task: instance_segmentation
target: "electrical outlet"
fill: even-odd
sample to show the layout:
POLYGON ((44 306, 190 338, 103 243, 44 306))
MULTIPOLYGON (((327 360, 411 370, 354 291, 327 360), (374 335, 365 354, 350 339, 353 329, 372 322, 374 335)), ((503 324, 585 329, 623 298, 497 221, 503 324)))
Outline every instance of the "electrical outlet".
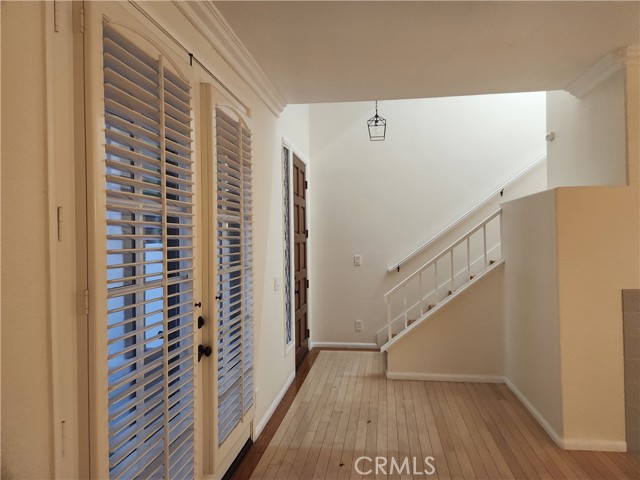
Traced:
POLYGON ((362 331, 362 326, 363 328, 362 321, 362 320, 355 320, 355 331, 362 331))

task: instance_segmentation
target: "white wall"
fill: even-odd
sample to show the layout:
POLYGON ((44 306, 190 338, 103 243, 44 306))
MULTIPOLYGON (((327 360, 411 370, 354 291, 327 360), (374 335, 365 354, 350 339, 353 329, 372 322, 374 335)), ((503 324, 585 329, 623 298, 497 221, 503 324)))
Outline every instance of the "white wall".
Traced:
POLYGON ((506 376, 513 386, 526 397, 535 410, 546 420, 558 437, 562 437, 563 429, 561 375, 560 370, 560 339, 558 311, 558 284, 556 208, 556 192, 551 190, 503 204, 503 248, 505 263, 505 352, 506 376))
POLYGON ((254 153, 254 201, 256 234, 254 243, 255 259, 255 302, 257 306, 255 334, 256 348, 256 383, 258 391, 256 398, 256 415, 255 426, 262 428, 272 413, 282 389, 295 372, 295 350, 286 351, 285 338, 284 287, 277 291, 274 287, 274 277, 278 277, 283 286, 284 267, 283 186, 282 140, 286 139, 294 145, 299 153, 308 158, 309 138, 309 118, 307 106, 287 106, 276 122, 266 110, 259 122, 260 127, 254 129, 254 148, 258 148, 261 154, 254 153))
POLYGON ((545 97, 543 93, 501 95, 380 102, 378 111, 388 122, 386 142, 369 142, 365 121, 373 114, 373 102, 311 105, 311 155, 313 159, 313 177, 309 188, 313 199, 310 223, 310 239, 315 248, 311 262, 311 285, 313 327, 311 332, 312 342, 343 342, 368 344, 375 341, 375 332, 385 321, 383 294, 408 273, 435 252, 427 252, 412 265, 405 266, 400 274, 385 272, 388 267, 437 233, 523 169, 544 155, 545 97), (362 267, 353 267, 353 254, 362 254, 362 267), (363 332, 354 332, 355 319, 363 320, 363 332))
POLYGON ((550 189, 560 186, 624 185, 626 180, 625 121, 624 86, 624 71, 618 71, 580 100, 566 91, 552 91, 547 93, 547 130, 555 132, 555 140, 548 142, 548 183, 550 189))

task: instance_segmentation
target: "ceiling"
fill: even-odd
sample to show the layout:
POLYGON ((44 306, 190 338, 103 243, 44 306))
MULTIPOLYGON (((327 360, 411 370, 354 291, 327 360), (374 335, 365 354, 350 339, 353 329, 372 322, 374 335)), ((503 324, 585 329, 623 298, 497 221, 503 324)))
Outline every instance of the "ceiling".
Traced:
POLYGON ((476 94, 563 89, 606 54, 627 45, 640 43, 640 1, 565 2, 345 1, 226 2, 218 1, 215 5, 287 103, 308 103, 431 97, 476 94))

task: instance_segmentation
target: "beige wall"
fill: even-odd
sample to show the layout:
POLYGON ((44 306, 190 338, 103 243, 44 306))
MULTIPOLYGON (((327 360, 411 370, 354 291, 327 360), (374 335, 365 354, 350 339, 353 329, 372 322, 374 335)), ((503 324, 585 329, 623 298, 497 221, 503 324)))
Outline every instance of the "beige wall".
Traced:
POLYGON ((414 331, 398 340, 387 352, 387 377, 392 378, 439 378, 452 379, 459 375, 461 380, 468 379, 499 379, 504 376, 503 353, 504 332, 503 319, 504 267, 503 264, 479 279, 469 288, 465 290, 422 323, 416 326, 414 331))
POLYGON ((626 183, 625 122, 625 111, 624 90, 625 80, 623 71, 618 71, 580 100, 566 91, 552 91, 547 93, 547 130, 555 132, 555 140, 548 142, 548 188, 563 186, 622 185, 626 183))
POLYGON ((636 63, 628 66, 626 73, 627 97, 626 104, 629 186, 614 188, 567 188, 558 190, 558 245, 560 313, 565 432, 566 439, 575 443, 578 449, 583 441, 603 442, 603 449, 610 445, 623 445, 625 440, 623 343, 621 290, 640 288, 640 195, 638 174, 640 163, 638 148, 640 105, 638 67, 636 63))
POLYGON ((558 314, 557 255, 556 249, 557 239, 555 205, 555 191, 551 190, 503 204, 503 248, 505 263, 505 352, 506 376, 510 383, 523 394, 560 437, 563 431, 558 314))
POLYGON ((609 188, 585 188, 558 188, 557 199, 558 231, 558 275, 563 401, 564 437, 579 447, 581 442, 604 442, 624 442, 624 382, 621 290, 625 288, 638 288, 640 276, 638 248, 640 244, 637 189, 631 187, 609 188))
POLYGON ((43 3, 2 3, 2 11, 2 178, 2 290, 1 294, 2 324, 2 478, 53 478, 52 401, 48 297, 49 293, 48 270, 47 194, 45 96, 45 55, 44 48, 45 8, 43 3))
MULTIPOLYGON (((70 471, 55 451, 61 452, 60 419, 67 419, 67 447, 72 446, 87 418, 76 412, 77 404, 54 401, 75 396, 74 386, 65 375, 75 375, 75 346, 68 350, 64 340, 51 341, 65 328, 86 323, 82 314, 70 314, 59 306, 85 308, 71 272, 75 265, 64 261, 66 253, 73 245, 75 229, 83 238, 84 230, 73 221, 73 189, 52 191, 48 188, 62 176, 72 183, 74 178, 73 156, 62 153, 73 149, 73 138, 56 135, 51 160, 56 174, 48 178, 47 129, 54 131, 46 113, 46 47, 53 50, 53 79, 62 79, 63 85, 48 85, 54 89, 70 87, 74 65, 68 63, 70 51, 63 53, 45 42, 45 27, 53 25, 52 4, 31 2, 2 3, 2 158, 2 290, 1 294, 2 342, 2 478, 54 478, 54 462, 57 473, 70 471), (64 241, 50 250, 49 225, 56 225, 55 207, 70 202, 72 207, 65 210, 64 241), (64 277, 66 271, 69 281, 56 284, 49 303, 50 280, 64 277), (50 326, 50 318, 57 322, 50 326)), ((202 62, 251 105, 253 118, 255 234, 255 267, 256 389, 256 423, 262 419, 294 370, 294 353, 285 351, 283 290, 274 291, 273 278, 283 274, 281 138, 286 137, 303 156, 309 157, 308 107, 289 107, 278 118, 257 95, 169 2, 146 4, 153 17, 194 51, 202 62)), ((55 36, 71 46, 72 26, 66 16, 58 19, 60 30, 55 36)), ((69 3, 58 6, 59 12, 70 13, 69 3)), ((75 453, 66 450, 65 459, 73 458, 75 453)), ((209 81, 207 75, 200 71, 202 81, 209 81)), ((80 258, 82 249, 80 244, 75 252, 80 258)), ((82 467, 75 465, 71 469, 77 472, 82 467)), ((80 352, 80 361, 87 365, 80 352)), ((72 475, 57 475, 66 479, 72 475)))

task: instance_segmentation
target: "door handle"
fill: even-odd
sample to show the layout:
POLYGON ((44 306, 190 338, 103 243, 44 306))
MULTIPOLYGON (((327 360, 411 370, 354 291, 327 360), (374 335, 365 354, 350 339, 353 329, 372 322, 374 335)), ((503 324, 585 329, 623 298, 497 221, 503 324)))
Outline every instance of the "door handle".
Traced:
POLYGON ((198 348, 198 361, 199 363, 203 355, 207 357, 209 357, 210 356, 212 352, 212 348, 209 346, 199 345, 198 348))
POLYGON ((198 329, 200 329, 204 326, 205 322, 204 318, 202 316, 198 316, 197 321, 197 325, 198 329))

